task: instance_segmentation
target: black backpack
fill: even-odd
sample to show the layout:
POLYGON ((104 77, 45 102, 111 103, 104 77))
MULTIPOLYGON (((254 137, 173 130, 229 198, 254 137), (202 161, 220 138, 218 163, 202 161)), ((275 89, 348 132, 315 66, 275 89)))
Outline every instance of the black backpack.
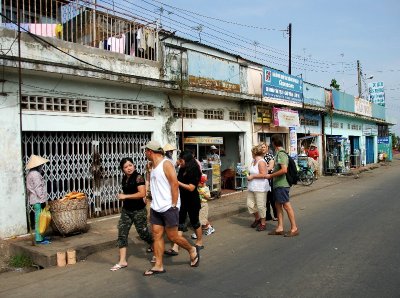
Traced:
POLYGON ((287 154, 284 150, 279 151, 282 152, 284 152, 288 157, 288 166, 286 176, 289 186, 296 185, 299 179, 298 174, 297 167, 295 162, 291 156, 287 154))

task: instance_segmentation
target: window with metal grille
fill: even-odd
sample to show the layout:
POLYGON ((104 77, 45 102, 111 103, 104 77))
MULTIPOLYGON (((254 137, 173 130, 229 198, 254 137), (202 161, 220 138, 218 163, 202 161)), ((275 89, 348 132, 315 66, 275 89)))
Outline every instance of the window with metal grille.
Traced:
POLYGON ((204 110, 204 118, 206 119, 223 120, 224 116, 224 114, 223 110, 204 110))
POLYGON ((186 108, 180 109, 182 108, 174 108, 174 117, 177 118, 184 118, 197 119, 197 109, 186 108))
POLYGON ((243 112, 234 111, 230 111, 229 114, 229 119, 232 120, 240 121, 244 121, 246 120, 245 117, 245 113, 243 112))
POLYGON ((300 123, 301 125, 310 126, 318 126, 318 120, 314 119, 302 118, 300 119, 300 123))
POLYGON ((145 104, 140 104, 124 102, 105 102, 105 114, 112 115, 138 116, 146 116, 150 117, 154 116, 154 107, 153 105, 145 104))
POLYGON ((22 98, 21 107, 23 110, 44 111, 64 112, 79 113, 88 113, 88 101, 79 99, 71 99, 51 97, 39 96, 27 96, 23 95, 22 98))

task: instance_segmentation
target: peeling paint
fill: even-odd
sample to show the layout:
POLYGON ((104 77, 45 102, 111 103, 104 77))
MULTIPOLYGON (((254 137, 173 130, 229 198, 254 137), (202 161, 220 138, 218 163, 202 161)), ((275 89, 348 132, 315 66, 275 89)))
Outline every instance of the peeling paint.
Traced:
POLYGON ((189 82, 190 86, 199 87, 218 90, 234 92, 240 92, 240 84, 234 84, 227 82, 218 80, 214 80, 209 78, 204 78, 192 76, 190 74, 189 78, 189 82))

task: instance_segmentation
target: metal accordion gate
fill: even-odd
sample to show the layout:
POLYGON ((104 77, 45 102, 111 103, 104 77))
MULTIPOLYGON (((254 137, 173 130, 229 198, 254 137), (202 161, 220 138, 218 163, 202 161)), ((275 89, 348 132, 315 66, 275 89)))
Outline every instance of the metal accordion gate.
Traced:
MULTIPOLYGON (((85 193, 89 201, 89 218, 108 215, 119 212, 121 205, 117 198, 117 193, 121 192, 121 182, 122 174, 119 163, 123 157, 131 157, 134 162, 139 173, 144 173, 146 162, 144 151, 141 147, 151 139, 151 133, 129 132, 23 132, 23 154, 24 168, 31 154, 41 155, 51 161, 43 166, 44 178, 47 183, 48 199, 53 200, 61 198, 69 192, 76 191, 85 193)), ((32 209, 27 201, 27 208, 33 213, 32 209)))

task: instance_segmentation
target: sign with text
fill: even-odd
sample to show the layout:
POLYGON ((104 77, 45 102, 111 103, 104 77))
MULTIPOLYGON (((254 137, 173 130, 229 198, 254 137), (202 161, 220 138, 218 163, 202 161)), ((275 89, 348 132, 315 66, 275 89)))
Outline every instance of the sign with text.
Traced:
POLYGON ((269 107, 263 107, 257 106, 256 109, 256 116, 254 122, 257 123, 262 123, 267 124, 271 123, 272 113, 272 109, 269 107))
POLYGON ((374 136, 378 135, 378 126, 373 124, 363 124, 362 128, 362 132, 364 136, 374 136))
POLYGON ((267 67, 263 67, 263 96, 272 98, 283 99, 296 102, 301 103, 303 99, 303 80, 300 78, 267 67))
POLYGON ((299 116, 297 111, 282 109, 273 107, 273 111, 274 119, 274 124, 275 126, 288 127, 296 127, 300 126, 299 120, 299 116))
POLYGON ((192 136, 184 138, 184 143, 187 144, 213 144, 222 145, 223 143, 223 137, 219 137, 203 136, 192 136))
POLYGON ((372 117, 372 107, 371 102, 361 98, 354 98, 355 109, 355 113, 367 116, 372 117))
POLYGON ((371 82, 373 83, 369 83, 368 86, 369 98, 370 102, 383 106, 385 106, 385 100, 384 83, 382 82, 371 82))

